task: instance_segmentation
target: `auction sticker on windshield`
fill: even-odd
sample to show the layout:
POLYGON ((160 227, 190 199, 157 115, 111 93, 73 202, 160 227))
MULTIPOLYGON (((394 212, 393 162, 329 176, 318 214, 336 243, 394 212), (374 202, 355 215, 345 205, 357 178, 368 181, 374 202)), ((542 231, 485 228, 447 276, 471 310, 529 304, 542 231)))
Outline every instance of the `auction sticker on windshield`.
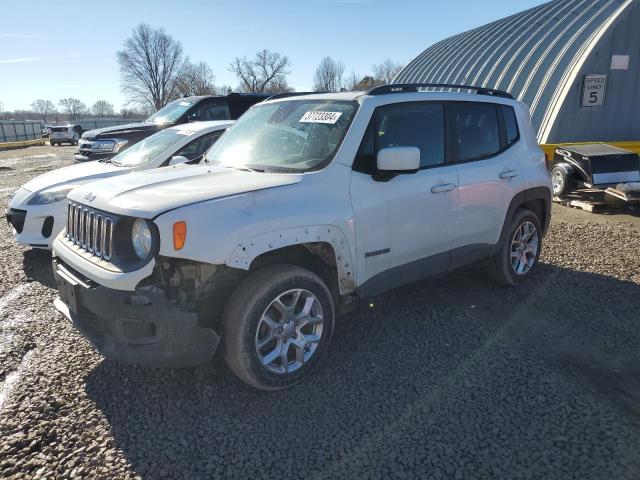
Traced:
POLYGON ((307 111, 304 115, 300 120, 301 123, 314 123, 335 124, 342 114, 342 112, 311 111, 307 111))

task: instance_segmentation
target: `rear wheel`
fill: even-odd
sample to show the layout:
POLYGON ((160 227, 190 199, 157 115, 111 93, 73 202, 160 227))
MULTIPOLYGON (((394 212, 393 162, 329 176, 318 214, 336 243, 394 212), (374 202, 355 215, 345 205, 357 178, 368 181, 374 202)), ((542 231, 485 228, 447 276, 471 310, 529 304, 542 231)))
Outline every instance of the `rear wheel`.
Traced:
POLYGON ((316 367, 329 344, 334 324, 334 304, 329 290, 320 277, 305 269, 291 265, 274 265, 257 271, 245 279, 233 294, 223 316, 223 345, 225 361, 231 370, 242 380, 253 387, 263 390, 276 390, 286 388, 300 381, 316 367))
POLYGON ((496 282, 510 286, 517 286, 524 282, 535 269, 538 263, 542 244, 542 231, 539 220, 533 212, 527 209, 519 209, 509 224, 507 235, 502 244, 498 253, 492 258, 488 268, 489 273, 496 282))
POLYGON ((563 195, 568 192, 569 188, 568 187, 569 179, 566 171, 563 167, 555 166, 550 173, 550 177, 552 185, 553 191, 553 195, 558 197, 563 195))

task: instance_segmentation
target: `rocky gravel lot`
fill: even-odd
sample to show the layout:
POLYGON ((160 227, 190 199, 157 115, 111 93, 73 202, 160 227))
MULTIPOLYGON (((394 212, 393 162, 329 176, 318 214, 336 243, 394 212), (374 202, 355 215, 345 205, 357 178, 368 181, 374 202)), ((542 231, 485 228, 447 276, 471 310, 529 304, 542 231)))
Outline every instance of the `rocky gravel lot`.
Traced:
MULTIPOLYGON (((637 216, 584 214, 555 206, 553 224, 545 243, 541 267, 528 285, 512 290, 491 284, 480 271, 468 270, 388 294, 340 320, 322 369, 311 380, 285 392, 266 394, 251 389, 235 379, 219 360, 201 368, 175 371, 123 366, 102 359, 53 308, 55 293, 49 255, 16 246, 4 221, 0 231, 0 475, 5 478, 372 478, 640 479, 640 223, 637 216)), ((0 193, 6 193, 43 171, 70 163, 74 147, 40 147, 0 153, 0 193)))

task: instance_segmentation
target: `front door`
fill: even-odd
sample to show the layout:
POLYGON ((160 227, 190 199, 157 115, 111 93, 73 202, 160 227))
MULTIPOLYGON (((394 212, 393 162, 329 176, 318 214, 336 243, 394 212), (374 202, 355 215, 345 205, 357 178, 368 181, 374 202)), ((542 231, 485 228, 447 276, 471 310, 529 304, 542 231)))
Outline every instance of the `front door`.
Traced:
POLYGON ((447 269, 449 262, 448 251, 453 240, 458 199, 458 175, 456 165, 446 165, 444 108, 442 104, 431 102, 412 102, 379 107, 374 114, 355 161, 351 184, 351 196, 354 213, 354 223, 358 272, 357 281, 359 285, 376 278, 384 283, 382 290, 415 280, 420 277, 447 269), (416 146, 421 151, 421 167, 416 173, 402 173, 388 180, 376 175, 376 158, 378 150, 393 146, 416 146))

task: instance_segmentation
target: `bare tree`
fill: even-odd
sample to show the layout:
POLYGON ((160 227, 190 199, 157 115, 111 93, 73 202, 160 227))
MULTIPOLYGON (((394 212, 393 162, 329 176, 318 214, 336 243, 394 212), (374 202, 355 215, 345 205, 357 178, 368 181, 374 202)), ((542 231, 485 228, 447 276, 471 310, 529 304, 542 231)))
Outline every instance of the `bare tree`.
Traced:
POLYGON ((350 91, 356 90, 356 88, 355 88, 359 82, 361 77, 353 71, 351 71, 351 73, 344 79, 343 84, 345 90, 350 91))
POLYGON ((315 72, 314 77, 314 91, 321 92, 338 92, 342 87, 342 79, 345 67, 341 62, 337 62, 330 57, 328 55, 322 59, 315 72))
POLYGON ((97 100, 91 108, 94 115, 99 116, 114 116, 114 109, 113 105, 105 100, 97 100))
POLYGON ((186 62, 181 74, 177 79, 177 90, 180 96, 207 95, 216 94, 216 88, 214 84, 215 77, 210 67, 204 62, 200 62, 196 64, 186 62))
POLYGON ((78 99, 71 97, 59 100, 59 104, 69 116, 71 120, 76 120, 78 115, 86 110, 85 104, 78 99))
POLYGON ((55 106, 50 100, 38 99, 30 104, 33 111, 41 116, 43 122, 47 122, 47 116, 55 112, 55 106))
POLYGON ((161 108, 177 97, 176 79, 181 75, 186 61, 183 54, 183 48, 180 42, 175 40, 162 29, 155 29, 144 23, 138 25, 133 31, 133 35, 124 42, 123 49, 117 52, 117 56, 121 73, 122 90, 132 103, 140 105, 145 104, 156 110, 161 108))
POLYGON ((242 58, 236 57, 229 67, 230 71, 236 74, 241 83, 241 88, 246 91, 259 93, 268 92, 278 92, 284 90, 290 90, 287 83, 287 76, 289 72, 290 63, 289 58, 278 53, 264 49, 256 53, 254 60, 249 60, 245 57, 242 58))
POLYGON ((388 59, 381 63, 377 65, 373 65, 373 76, 376 84, 379 85, 392 83, 395 78, 402 68, 401 64, 397 63, 390 59, 388 59))

